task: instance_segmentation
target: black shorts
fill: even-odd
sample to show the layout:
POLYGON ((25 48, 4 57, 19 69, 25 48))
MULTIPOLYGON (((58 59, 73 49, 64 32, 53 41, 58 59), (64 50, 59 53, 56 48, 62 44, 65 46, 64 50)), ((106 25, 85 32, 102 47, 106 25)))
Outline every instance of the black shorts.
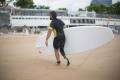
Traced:
POLYGON ((58 36, 54 38, 53 45, 54 49, 64 48, 65 42, 65 36, 58 36))

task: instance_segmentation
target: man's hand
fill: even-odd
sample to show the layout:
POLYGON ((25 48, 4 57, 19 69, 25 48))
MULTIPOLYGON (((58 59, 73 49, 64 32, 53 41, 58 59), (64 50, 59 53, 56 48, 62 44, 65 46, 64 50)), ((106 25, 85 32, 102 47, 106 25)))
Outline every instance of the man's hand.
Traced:
POLYGON ((48 40, 45 41, 46 47, 48 46, 48 40))
POLYGON ((45 43, 47 47, 48 45, 48 40, 51 34, 52 30, 50 29, 48 29, 46 40, 45 43))

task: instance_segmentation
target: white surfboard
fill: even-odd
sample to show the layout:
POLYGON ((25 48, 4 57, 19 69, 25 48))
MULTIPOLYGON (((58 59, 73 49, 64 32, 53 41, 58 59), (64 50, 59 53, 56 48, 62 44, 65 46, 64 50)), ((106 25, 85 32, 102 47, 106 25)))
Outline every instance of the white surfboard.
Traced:
MULTIPOLYGON (((107 43, 113 39, 114 37, 113 33, 111 29, 107 27, 95 26, 78 26, 80 27, 75 27, 67 28, 63 31, 65 31, 66 41, 65 46, 65 50, 66 54, 72 54, 79 53, 84 51, 88 51, 89 50, 94 49, 107 43)), ((44 53, 50 54, 54 53, 53 44, 53 37, 50 37, 49 42, 48 47, 45 46, 45 40, 47 33, 44 33, 43 35, 39 37, 37 41, 37 45, 36 46, 44 53)))

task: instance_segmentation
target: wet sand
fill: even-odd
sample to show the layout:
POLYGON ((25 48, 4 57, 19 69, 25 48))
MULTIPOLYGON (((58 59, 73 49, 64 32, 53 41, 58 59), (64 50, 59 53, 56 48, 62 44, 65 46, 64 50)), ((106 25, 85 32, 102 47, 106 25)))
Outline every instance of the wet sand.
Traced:
POLYGON ((55 60, 54 54, 52 55, 45 55, 44 53, 40 54, 39 55, 38 51, 35 46, 36 40, 38 36, 36 35, 20 36, 22 35, 3 35, 5 36, 0 36, 0 80, 120 80, 120 35, 115 35, 115 38, 110 42, 96 49, 93 49, 93 50, 80 53, 76 54, 66 55, 70 58, 71 64, 68 68, 66 65, 66 64, 65 60, 61 57, 62 61, 61 65, 56 65, 55 60))

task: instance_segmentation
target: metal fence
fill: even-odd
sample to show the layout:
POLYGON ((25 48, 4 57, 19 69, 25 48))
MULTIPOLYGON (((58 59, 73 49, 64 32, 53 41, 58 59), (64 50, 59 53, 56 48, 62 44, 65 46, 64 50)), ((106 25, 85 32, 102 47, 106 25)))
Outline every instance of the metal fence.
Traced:
POLYGON ((112 17, 110 18, 120 19, 120 15, 107 14, 104 14, 96 13, 96 17, 101 18, 109 18, 112 17))
POLYGON ((0 26, 9 26, 10 24, 10 11, 9 10, 1 9, 0 10, 0 26))

